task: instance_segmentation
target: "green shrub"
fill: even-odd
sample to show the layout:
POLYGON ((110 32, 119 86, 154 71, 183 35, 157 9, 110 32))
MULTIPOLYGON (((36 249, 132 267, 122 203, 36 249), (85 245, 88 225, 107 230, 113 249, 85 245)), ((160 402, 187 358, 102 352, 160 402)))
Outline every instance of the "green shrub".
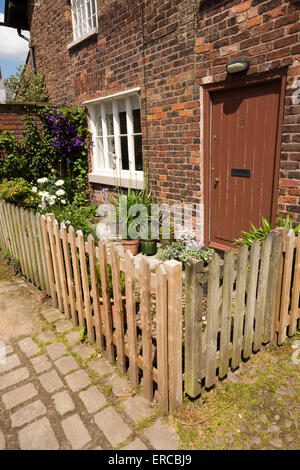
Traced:
POLYGON ((38 202, 38 198, 36 194, 32 192, 32 186, 28 182, 21 178, 18 178, 10 180, 3 180, 2 184, 0 184, 0 198, 4 200, 9 203, 17 205, 22 207, 31 209, 36 207, 38 202))
POLYGON ((57 206, 53 206, 53 212, 59 224, 64 222, 67 228, 71 225, 75 231, 81 230, 85 239, 87 239, 88 235, 92 234, 97 242, 98 239, 95 226, 91 223, 91 219, 96 215, 97 206, 94 204, 90 204, 87 206, 82 206, 78 207, 75 203, 73 203, 63 207, 57 206))
POLYGON ((8 252, 7 251, 4 257, 4 258, 13 269, 15 275, 19 274, 21 271, 20 260, 12 255, 8 252))
MULTIPOLYGON (((269 220, 262 217, 262 226, 256 228, 251 221, 250 224, 251 229, 248 231, 243 231, 239 233, 243 236, 235 240, 235 244, 241 245, 244 244, 251 246, 255 240, 259 240, 261 245, 266 237, 272 229, 271 224, 269 220)), ((300 224, 294 228, 289 212, 284 220, 282 214, 277 226, 294 230, 296 235, 298 234, 300 228, 300 224)))

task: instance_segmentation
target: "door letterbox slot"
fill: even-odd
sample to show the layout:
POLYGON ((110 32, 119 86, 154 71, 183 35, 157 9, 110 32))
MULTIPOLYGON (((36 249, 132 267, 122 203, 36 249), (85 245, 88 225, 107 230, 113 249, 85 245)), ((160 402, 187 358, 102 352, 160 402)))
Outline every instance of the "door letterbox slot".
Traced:
POLYGON ((232 168, 231 171, 231 176, 239 177, 250 178, 250 169, 244 169, 232 168))

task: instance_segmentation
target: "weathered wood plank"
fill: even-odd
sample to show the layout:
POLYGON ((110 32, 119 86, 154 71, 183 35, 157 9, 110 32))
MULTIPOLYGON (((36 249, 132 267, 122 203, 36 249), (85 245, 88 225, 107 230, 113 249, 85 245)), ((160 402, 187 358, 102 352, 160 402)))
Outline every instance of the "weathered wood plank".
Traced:
MULTIPOLYGON (((98 249, 99 251, 98 258, 100 266, 100 271, 101 287, 103 302, 103 316, 105 331, 106 353, 109 361, 114 361, 113 335, 112 334, 112 317, 110 297, 109 287, 108 280, 107 255, 105 242, 101 239, 98 243, 98 249)), ((96 258, 97 256, 97 250, 96 252, 96 258)))
POLYGON ((131 382, 134 386, 138 385, 138 374, 137 351, 137 340, 136 317, 135 287, 135 268, 133 255, 128 251, 126 251, 124 256, 125 272, 125 283, 126 305, 127 331, 128 340, 129 356, 129 377, 131 382))
POLYGON ((247 245, 243 245, 239 248, 238 255, 237 277, 236 282, 236 295, 235 308, 234 319, 233 342, 233 349, 231 366, 234 370, 241 362, 241 355, 243 343, 243 326, 245 311, 245 303, 246 281, 248 258, 248 249, 247 245))
POLYGON ((167 274, 164 265, 159 265, 156 270, 156 304, 157 326, 157 371, 158 393, 158 399, 160 407, 164 414, 168 414, 169 406, 168 387, 169 389, 168 377, 169 373, 168 372, 168 295, 167 274))
POLYGON ((32 279, 31 279, 34 284, 34 285, 39 286, 39 278, 35 247, 34 240, 34 235, 31 218, 31 212, 27 210, 25 210, 26 226, 27 226, 28 236, 28 241, 30 256, 30 261, 32 268, 32 279))
POLYGON ((275 328, 275 308, 276 296, 277 278, 277 274, 279 269, 281 252, 282 238, 282 233, 277 231, 272 231, 270 234, 272 241, 271 255, 270 259, 268 281, 267 288, 266 301, 265 305, 263 342, 266 343, 270 341, 273 335, 273 331, 275 328))
POLYGON ((95 337, 94 330, 92 322, 92 311, 90 293, 86 260, 86 256, 85 245, 82 231, 77 231, 77 236, 79 247, 80 270, 82 286, 84 302, 84 312, 86 321, 87 333, 89 341, 93 343, 95 341, 95 337))
POLYGON ((247 299, 245 315, 245 327, 243 345, 243 355, 244 359, 249 358, 252 352, 252 347, 254 335, 254 323, 256 302, 256 298, 258 278, 260 255, 261 247, 259 241, 255 240, 251 247, 250 258, 250 264, 247 282, 247 299))
POLYGON ((70 243, 73 272, 75 285, 76 303, 76 307, 78 314, 78 319, 80 328, 85 328, 84 316, 84 312, 82 292, 81 279, 80 274, 78 254, 76 243, 76 240, 74 228, 70 225, 68 234, 70 243))
POLYGON ((182 377, 182 266, 180 262, 173 260, 171 260, 164 263, 167 274, 168 284, 168 344, 169 366, 169 410, 172 412, 176 410, 182 403, 182 394, 183 390, 182 377))
POLYGON ((220 343, 220 360, 219 375, 222 379, 228 373, 229 363, 229 359, 230 338, 231 332, 232 310, 232 300, 234 277, 234 251, 230 249, 225 252, 224 258, 223 281, 222 299, 221 316, 220 343))
POLYGON ((149 263, 144 256, 140 263, 140 267, 139 271, 140 277, 141 299, 141 307, 142 338, 143 356, 144 367, 143 370, 143 377, 144 395, 150 402, 153 398, 153 376, 152 372, 153 368, 152 357, 152 324, 150 300, 151 288, 151 276, 149 263))
POLYGON ((60 233, 58 222, 55 219, 53 222, 53 228, 55 240, 56 254, 58 266, 58 272, 60 283, 61 292, 63 303, 63 310, 66 316, 66 318, 70 318, 70 314, 68 298, 67 284, 66 279, 65 268, 65 264, 62 249, 60 233))
POLYGON ((68 235, 66 227, 64 223, 61 223, 60 234, 62 242, 66 272, 66 277, 68 292, 68 302, 70 307, 70 311, 72 319, 74 325, 78 326, 78 320, 76 308, 76 301, 74 284, 72 268, 70 254, 70 249, 68 239, 68 235))
POLYGON ((269 234, 265 239, 263 243, 261 251, 261 255, 257 296, 256 303, 255 319, 254 340, 253 348, 256 353, 261 347, 263 337, 264 323, 264 319, 266 300, 269 270, 270 259, 272 244, 272 239, 269 234))
POLYGON ((39 213, 36 213, 35 215, 37 231, 38 233, 38 239, 40 255, 41 264, 42 272, 42 285, 43 290, 47 292, 48 295, 50 295, 50 291, 49 282, 46 264, 45 255, 45 250, 43 242, 43 238, 41 226, 41 217, 39 213))
POLYGON ((271 342, 277 345, 278 337, 278 324, 280 316, 280 309, 282 289, 283 273, 284 260, 285 244, 285 240, 288 233, 288 229, 282 228, 277 228, 276 231, 281 232, 282 236, 282 247, 280 257, 278 273, 277 278, 276 293, 274 309, 274 322, 275 324, 272 333, 271 342))
POLYGON ((99 282, 97 268, 96 260, 95 243, 94 238, 91 233, 88 237, 88 250, 89 262, 91 281, 91 289, 93 301, 94 323, 95 328, 96 344, 101 352, 104 348, 104 339, 101 330, 102 323, 100 307, 99 290, 99 282))
POLYGON ((29 214, 31 226, 32 234, 33 247, 34 251, 34 256, 36 264, 36 286, 40 288, 42 287, 41 278, 42 280, 42 266, 41 262, 40 255, 38 240, 38 231, 37 231, 35 215, 31 210, 29 214))
POLYGON ((288 233, 285 239, 286 246, 284 263, 283 270, 282 291, 280 309, 280 313, 278 331, 278 344, 281 345, 285 340, 287 336, 287 327, 289 323, 289 306, 290 296, 291 280, 293 261, 294 250, 295 232, 291 229, 288 233))
POLYGON ((113 244, 110 249, 112 262, 111 266, 112 270, 113 295, 114 301, 114 316, 116 332, 117 344, 117 366, 121 373, 126 373, 126 364, 124 346, 125 343, 124 338, 124 317, 122 297, 120 282, 120 276, 119 257, 113 244))
POLYGON ((62 291, 60 278, 58 261, 54 233, 54 215, 47 215, 47 227, 50 244, 54 275, 55 281, 55 285, 58 303, 58 307, 61 312, 63 312, 63 306, 62 291))
POLYGON ((220 258, 216 253, 209 263, 208 280, 208 290, 207 313, 206 345, 205 364, 205 386, 208 388, 214 385, 217 381, 216 370, 217 337, 218 329, 219 292, 220 266, 220 258))
POLYGON ((193 259, 189 259, 186 264, 185 269, 185 363, 184 382, 185 392, 190 396, 194 398, 201 392, 202 356, 202 314, 203 292, 202 284, 200 282, 200 277, 203 266, 203 262, 193 259))
POLYGON ((297 324, 297 320, 300 316, 299 307, 300 285, 300 232, 297 237, 295 246, 296 252, 294 270, 294 275, 292 291, 291 309, 289 329, 289 336, 293 336, 296 332, 297 324))
POLYGON ((55 308, 58 304, 55 284, 54 277, 53 264, 51 254, 51 250, 49 236, 47 226, 47 222, 45 217, 44 214, 41 218, 41 226, 43 239, 43 243, 45 252, 45 259, 46 263, 49 282, 50 296, 51 294, 52 302, 52 303, 55 308))

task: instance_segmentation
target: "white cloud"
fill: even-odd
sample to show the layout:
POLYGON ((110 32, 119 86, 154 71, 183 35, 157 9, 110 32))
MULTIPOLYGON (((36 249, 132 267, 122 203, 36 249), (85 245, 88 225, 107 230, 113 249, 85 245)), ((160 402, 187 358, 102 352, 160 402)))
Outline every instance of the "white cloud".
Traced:
MULTIPOLYGON (((25 60, 26 56, 28 52, 28 42, 25 40, 19 37, 16 29, 0 26, 0 59, 21 59, 25 60)), ((4 14, 0 12, 0 22, 4 22, 4 14)), ((28 31, 24 35, 28 36, 28 31)))

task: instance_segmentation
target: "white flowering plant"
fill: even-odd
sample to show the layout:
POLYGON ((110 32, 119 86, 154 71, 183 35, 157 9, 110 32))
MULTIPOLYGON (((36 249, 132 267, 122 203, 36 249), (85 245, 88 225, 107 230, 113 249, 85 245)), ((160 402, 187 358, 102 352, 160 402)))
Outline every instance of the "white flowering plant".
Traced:
POLYGON ((60 209, 69 203, 64 186, 65 182, 61 179, 57 180, 54 175, 49 177, 42 177, 37 179, 35 184, 32 184, 32 192, 36 194, 39 197, 38 212, 43 213, 51 212, 55 209, 60 209))

